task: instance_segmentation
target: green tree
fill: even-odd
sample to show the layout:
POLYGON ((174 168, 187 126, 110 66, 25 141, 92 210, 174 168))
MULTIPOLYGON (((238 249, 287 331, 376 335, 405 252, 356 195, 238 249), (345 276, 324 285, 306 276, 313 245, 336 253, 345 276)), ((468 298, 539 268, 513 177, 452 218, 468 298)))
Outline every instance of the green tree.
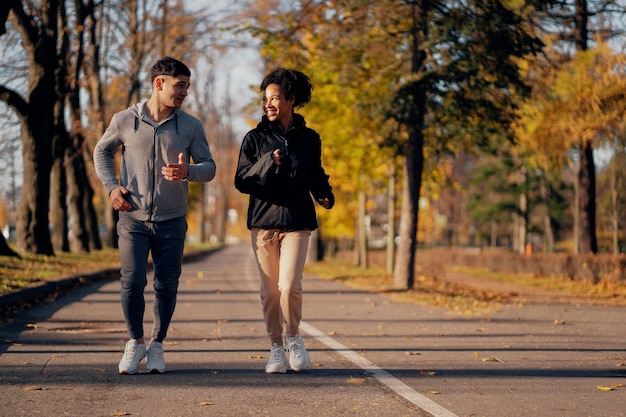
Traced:
POLYGON ((360 190, 359 178, 372 176, 374 165, 381 163, 371 156, 383 154, 386 162, 398 155, 404 157, 400 239, 395 265, 394 278, 396 288, 412 288, 414 279, 418 205, 424 167, 433 161, 425 159, 425 151, 434 157, 439 153, 455 152, 471 146, 493 146, 502 139, 504 128, 515 118, 514 107, 518 95, 527 89, 518 73, 517 59, 540 50, 540 42, 526 33, 522 19, 498 1, 472 1, 461 4, 435 1, 379 2, 346 0, 329 3, 297 2, 292 9, 266 14, 260 10, 249 30, 262 41, 262 51, 269 65, 299 66, 305 72, 309 67, 324 90, 323 99, 327 105, 307 110, 314 120, 329 126, 335 118, 341 125, 329 136, 342 139, 336 145, 325 142, 330 154, 348 156, 331 158, 330 166, 341 164, 341 184, 350 184, 354 202, 360 190))
POLYGON ((513 11, 498 1, 469 2, 451 7, 447 3, 416 1, 407 3, 407 14, 411 20, 408 47, 411 59, 410 73, 399 85, 390 113, 407 131, 407 141, 399 143, 406 155, 400 237, 394 280, 395 287, 400 289, 413 287, 419 193, 424 163, 424 148, 427 140, 434 147, 443 148, 458 140, 457 148, 470 147, 495 148, 502 138, 507 136, 507 128, 514 119, 518 96, 525 93, 528 88, 524 83, 519 72, 519 59, 538 52, 542 45, 537 39, 527 34, 524 21, 513 11))

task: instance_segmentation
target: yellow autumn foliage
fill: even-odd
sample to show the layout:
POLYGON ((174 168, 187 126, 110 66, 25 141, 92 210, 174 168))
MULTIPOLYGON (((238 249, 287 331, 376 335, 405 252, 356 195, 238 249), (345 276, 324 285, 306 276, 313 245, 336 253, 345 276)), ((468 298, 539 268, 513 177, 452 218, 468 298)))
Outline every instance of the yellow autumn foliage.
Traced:
POLYGON ((522 148, 534 155, 538 165, 546 169, 560 168, 568 151, 574 146, 584 141, 594 142, 594 147, 603 142, 611 140, 615 131, 623 131, 626 105, 626 55, 611 50, 607 44, 599 43, 595 49, 577 53, 573 59, 556 69, 550 68, 540 72, 534 79, 535 86, 533 97, 524 104, 521 110, 522 117, 516 127, 516 136, 522 148))

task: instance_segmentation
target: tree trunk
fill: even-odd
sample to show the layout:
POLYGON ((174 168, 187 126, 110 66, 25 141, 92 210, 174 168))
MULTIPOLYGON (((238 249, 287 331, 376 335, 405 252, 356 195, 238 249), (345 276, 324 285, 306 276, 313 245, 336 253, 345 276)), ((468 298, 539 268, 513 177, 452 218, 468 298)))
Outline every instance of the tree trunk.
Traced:
POLYGON ((17 249, 22 252, 50 255, 54 254, 50 238, 48 216, 49 216, 50 180, 52 161, 52 141, 55 127, 53 111, 56 99, 56 81, 55 74, 58 68, 57 49, 60 4, 58 0, 43 1, 36 19, 28 15, 24 15, 19 19, 14 19, 14 23, 21 26, 22 33, 28 33, 33 36, 22 35, 22 42, 29 61, 29 74, 27 100, 13 96, 10 101, 5 100, 16 112, 20 120, 23 161, 23 185, 22 194, 16 217, 17 249))
POLYGON ((386 270, 389 274, 393 273, 395 249, 395 211, 396 195, 395 191, 396 183, 396 172, 395 161, 393 160, 388 164, 389 172, 389 178, 387 202, 387 230, 386 237, 387 235, 386 253, 386 270))
POLYGON ((67 194, 68 193, 67 184, 66 168, 64 163, 65 153, 69 143, 69 139, 65 125, 65 107, 63 98, 66 93, 66 70, 63 64, 57 73, 57 80, 55 84, 58 91, 55 95, 56 101, 53 109, 54 119, 54 133, 52 137, 52 180, 50 192, 51 194, 51 208, 50 212, 51 236, 53 247, 55 251, 70 252, 70 247, 68 231, 69 225, 68 219, 67 194))
POLYGON ((52 157, 50 146, 53 127, 51 117, 46 118, 46 113, 50 114, 51 106, 47 106, 43 103, 32 104, 33 108, 31 114, 38 117, 27 117, 26 125, 22 123, 22 153, 24 168, 22 193, 16 216, 16 225, 17 247, 18 251, 35 254, 54 255, 53 249, 50 237, 48 215, 49 217, 50 178, 52 157))
POLYGON ((543 214, 544 230, 544 236, 546 248, 544 252, 552 253, 554 251, 555 241, 554 231, 552 225, 549 208, 548 204, 550 197, 549 189, 547 185, 545 176, 542 176, 540 183, 540 193, 544 208, 543 214))
POLYGON ((596 184, 595 165, 593 159, 593 149, 591 141, 585 141, 580 152, 580 161, 578 179, 580 186, 579 195, 580 199, 579 203, 580 223, 580 249, 582 254, 597 253, 598 250, 596 232, 596 205, 595 201, 596 191, 596 184))
POLYGON ((50 192, 51 196, 50 220, 51 232, 51 240, 55 252, 70 252, 70 246, 68 232, 67 198, 66 175, 63 165, 63 155, 57 156, 55 150, 55 155, 52 170, 52 180, 50 192))
MULTIPOLYGON (((358 192, 358 231, 357 236, 358 266, 362 268, 368 268, 367 240, 366 219, 366 193, 362 190, 358 192)), ((364 187, 365 182, 361 181, 364 187)))
MULTIPOLYGON (((580 254, 580 250, 581 246, 580 242, 581 240, 581 235, 580 231, 581 227, 581 223, 580 219, 581 217, 579 208, 580 204, 580 181, 578 172, 580 171, 580 168, 577 168, 576 175, 574 175, 573 183, 574 187, 574 204, 572 205, 573 217, 574 224, 573 225, 572 250, 573 254, 580 254)), ((579 165, 580 165, 581 161, 578 161, 579 165)))
MULTIPOLYGON (((412 100, 409 119, 405 122, 408 133, 408 141, 406 145, 404 168, 404 177, 400 227, 400 241, 396 256, 394 275, 394 287, 399 290, 413 289, 415 274, 415 261, 416 255, 419 200, 424 159, 424 138, 422 129, 426 105, 426 91, 416 80, 410 91, 412 100)), ((427 55, 425 50, 420 47, 421 36, 427 37, 427 10, 423 9, 415 3, 411 5, 412 17, 412 73, 417 74, 423 70, 423 65, 427 55)))
POLYGON ((16 257, 21 259, 21 256, 16 252, 12 250, 6 241, 5 237, 1 232, 0 234, 0 256, 16 257))
MULTIPOLYGON (((89 214, 89 210, 85 210, 86 192, 86 188, 91 188, 87 180, 82 152, 73 144, 66 149, 65 158, 65 165, 67 176, 68 208, 71 215, 71 248, 72 252, 89 252, 91 243, 87 225, 87 218, 89 214)), ((74 141, 78 140, 74 137, 74 141)))
MULTIPOLYGON (((596 183, 595 166, 593 158, 593 142, 583 139, 579 155, 580 159, 578 176, 579 188, 579 199, 578 211, 580 215, 580 250, 582 254, 594 253, 598 252, 596 230, 596 183)), ((588 8, 588 0, 575 0, 575 20, 574 27, 576 48, 579 52, 588 50, 589 29, 588 28, 589 21, 588 8)))
POLYGON ((404 172, 403 193, 400 217, 400 227, 399 231, 400 241, 397 249, 394 273, 394 288, 398 290, 405 290, 413 288, 415 273, 415 264, 417 241, 418 207, 419 199, 419 192, 421 185, 421 164, 417 164, 408 155, 404 164, 404 172), (415 165, 420 165, 419 174, 416 173, 415 165))
POLYGON ((518 227, 518 244, 517 242, 518 253, 523 255, 525 253, 527 240, 528 228, 527 224, 528 212, 528 199, 526 193, 522 192, 519 197, 519 211, 518 220, 519 220, 518 227))

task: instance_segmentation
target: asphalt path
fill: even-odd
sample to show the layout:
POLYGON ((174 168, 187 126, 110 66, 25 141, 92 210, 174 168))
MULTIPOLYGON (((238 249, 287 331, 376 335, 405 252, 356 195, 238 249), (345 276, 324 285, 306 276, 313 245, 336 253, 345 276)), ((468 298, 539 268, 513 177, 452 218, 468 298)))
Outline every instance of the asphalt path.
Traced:
MULTIPOLYGON (((166 374, 146 374, 142 367, 137 375, 118 375, 117 368, 127 336, 119 303, 119 282, 115 279, 96 282, 64 294, 53 301, 24 310, 0 328, 0 416, 428 416, 438 417, 469 416, 501 417, 508 416, 626 416, 626 326, 626 309, 622 307, 533 302, 503 305, 485 314, 459 314, 444 308, 401 303, 386 296, 353 289, 342 284, 307 275, 304 280, 304 319, 301 330, 313 364, 307 370, 279 375, 264 374, 269 351, 260 308, 257 271, 249 244, 243 243, 184 264, 177 307, 165 346, 166 374)), ((146 334, 150 333, 153 292, 147 288, 146 334)))

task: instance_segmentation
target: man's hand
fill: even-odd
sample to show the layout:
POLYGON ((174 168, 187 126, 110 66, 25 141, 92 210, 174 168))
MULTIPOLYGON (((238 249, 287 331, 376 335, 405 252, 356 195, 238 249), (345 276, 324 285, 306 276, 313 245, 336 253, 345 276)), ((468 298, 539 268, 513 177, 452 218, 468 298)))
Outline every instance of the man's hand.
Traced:
POLYGON ((115 210, 122 211, 129 211, 132 207, 130 203, 125 200, 124 195, 126 195, 130 192, 122 186, 118 186, 111 191, 110 196, 110 200, 112 205, 115 210))
POLYGON ((188 166, 185 162, 183 153, 179 153, 178 158, 178 163, 169 163, 164 167, 162 169, 162 174, 164 178, 170 181, 178 181, 187 179, 188 175, 188 166))

